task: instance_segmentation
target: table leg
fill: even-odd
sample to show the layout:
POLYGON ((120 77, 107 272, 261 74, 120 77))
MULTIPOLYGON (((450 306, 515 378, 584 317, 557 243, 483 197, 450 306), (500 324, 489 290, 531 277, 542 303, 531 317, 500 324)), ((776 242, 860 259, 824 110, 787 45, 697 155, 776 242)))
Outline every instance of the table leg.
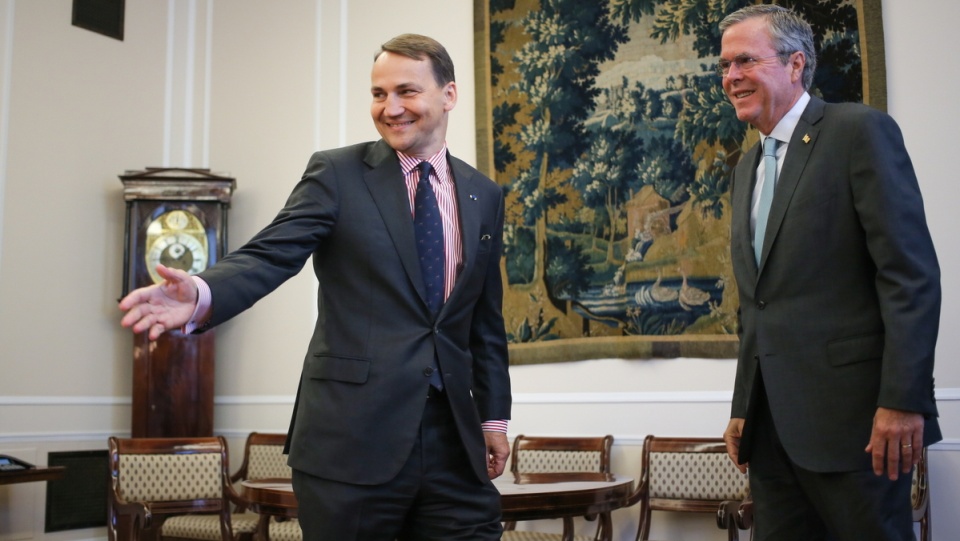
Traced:
POLYGON ((269 541, 269 525, 271 517, 264 513, 260 513, 257 529, 254 535, 254 541, 269 541))
POLYGON ((612 518, 609 512, 599 513, 598 519, 600 522, 599 529, 600 527, 600 541, 612 541, 612 518))
POLYGON ((574 537, 574 528, 575 530, 573 519, 572 517, 563 517, 563 532, 562 541, 573 541, 574 537))

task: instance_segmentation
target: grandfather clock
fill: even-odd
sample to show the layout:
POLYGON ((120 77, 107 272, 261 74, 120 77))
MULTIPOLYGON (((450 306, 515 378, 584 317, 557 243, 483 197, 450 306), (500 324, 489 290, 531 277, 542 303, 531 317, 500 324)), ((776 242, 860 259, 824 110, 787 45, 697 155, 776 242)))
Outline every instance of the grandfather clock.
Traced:
MULTIPOLYGON (((154 269, 158 263, 195 274, 212 265, 226 253, 227 211, 236 184, 235 179, 211 173, 209 169, 148 168, 120 174, 126 207, 123 296, 135 289, 162 281, 154 269)), ((214 366, 214 331, 185 336, 179 329, 166 331, 156 342, 150 342, 145 332, 134 335, 133 354, 132 437, 180 437, 211 436, 213 431, 214 366)))

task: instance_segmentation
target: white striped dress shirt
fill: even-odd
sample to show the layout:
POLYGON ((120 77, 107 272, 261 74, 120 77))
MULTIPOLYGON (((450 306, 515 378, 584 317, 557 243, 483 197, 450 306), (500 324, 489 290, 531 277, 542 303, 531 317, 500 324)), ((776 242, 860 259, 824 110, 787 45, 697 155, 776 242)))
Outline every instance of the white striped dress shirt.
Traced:
MULTIPOLYGON (((438 203, 443 224, 445 268, 444 301, 448 298, 453 289, 462 264, 463 256, 459 225, 459 219, 455 187, 447 160, 447 150, 445 145, 439 152, 427 160, 431 165, 435 174, 429 179, 438 203)), ((423 160, 405 155, 397 151, 406 185, 412 218, 414 214, 414 204, 419 175, 418 164, 423 160)))
MULTIPOLYGON (((445 261, 445 288, 444 301, 448 298, 453 288, 462 265, 463 257, 455 186, 447 159, 447 149, 445 144, 440 151, 426 160, 431 164, 435 175, 431 176, 430 181, 439 205, 443 224, 445 261)), ((415 197, 419 174, 418 164, 423 160, 405 155, 397 151, 406 185, 412 219, 415 212, 415 197)), ((482 430, 506 433, 508 429, 508 420, 487 420, 482 422, 482 430)))

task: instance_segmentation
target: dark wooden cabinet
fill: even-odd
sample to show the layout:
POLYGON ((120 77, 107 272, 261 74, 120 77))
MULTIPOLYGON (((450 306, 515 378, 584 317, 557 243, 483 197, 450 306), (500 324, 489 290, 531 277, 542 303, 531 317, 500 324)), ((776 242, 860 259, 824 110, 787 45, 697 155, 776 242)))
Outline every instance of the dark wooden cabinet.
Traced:
MULTIPOLYGON (((126 206, 123 296, 131 291, 160 281, 153 271, 157 262, 195 274, 212 265, 226 253, 227 212, 236 183, 235 179, 212 173, 208 169, 149 168, 120 174, 126 206)), ((215 336, 213 331, 187 336, 178 330, 170 330, 151 343, 145 333, 135 335, 133 341, 132 437, 185 437, 212 436, 213 420, 215 336)))

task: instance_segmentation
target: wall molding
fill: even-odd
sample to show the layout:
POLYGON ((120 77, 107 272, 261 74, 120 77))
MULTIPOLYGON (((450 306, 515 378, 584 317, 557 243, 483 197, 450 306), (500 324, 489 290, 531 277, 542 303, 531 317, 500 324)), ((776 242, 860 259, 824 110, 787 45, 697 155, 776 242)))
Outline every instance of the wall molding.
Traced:
MULTIPOLYGON (((514 393, 513 400, 514 405, 587 404, 638 404, 687 403, 729 403, 732 398, 732 391, 644 391, 640 392, 573 392, 551 393, 514 393)), ((102 406, 131 405, 133 400, 129 397, 103 396, 41 396, 0 396, 0 406, 102 406)), ((292 405, 296 395, 217 395, 214 400, 215 405, 225 406, 292 405)), ((949 402, 960 401, 960 388, 944 388, 936 390, 936 401, 941 402, 949 402)))
POLYGON ((132 397, 86 396, 0 396, 0 406, 101 406, 132 405, 132 397))
MULTIPOLYGON (((528 406, 557 405, 626 404, 729 404, 732 397, 732 391, 670 391, 664 392, 612 392, 514 393, 514 404, 528 406)), ((55 407, 131 407, 132 401, 131 397, 103 396, 0 396, 0 407, 17 407, 32 408, 55 407)), ((0 445, 22 443, 88 441, 105 441, 110 436, 129 437, 129 429, 117 431, 107 429, 84 431, 39 431, 7 433, 0 433, 0 445)), ((222 407, 236 407, 293 406, 295 395, 224 395, 215 397, 215 405, 222 407)), ((232 427, 228 428, 215 428, 215 432, 229 438, 243 439, 252 431, 274 431, 278 429, 232 427)), ((960 437, 942 441, 930 447, 930 452, 960 452, 960 437)), ((615 444, 625 446, 640 446, 647 434, 617 434, 615 444)), ((936 390, 937 401, 943 403, 960 401, 960 388, 945 388, 936 390)))
POLYGON ((130 431, 84 431, 58 432, 54 431, 44 432, 23 432, 0 434, 0 446, 6 446, 11 444, 24 443, 34 444, 41 443, 75 442, 82 441, 102 441, 104 449, 106 447, 107 439, 112 436, 125 437, 130 437, 130 431))

